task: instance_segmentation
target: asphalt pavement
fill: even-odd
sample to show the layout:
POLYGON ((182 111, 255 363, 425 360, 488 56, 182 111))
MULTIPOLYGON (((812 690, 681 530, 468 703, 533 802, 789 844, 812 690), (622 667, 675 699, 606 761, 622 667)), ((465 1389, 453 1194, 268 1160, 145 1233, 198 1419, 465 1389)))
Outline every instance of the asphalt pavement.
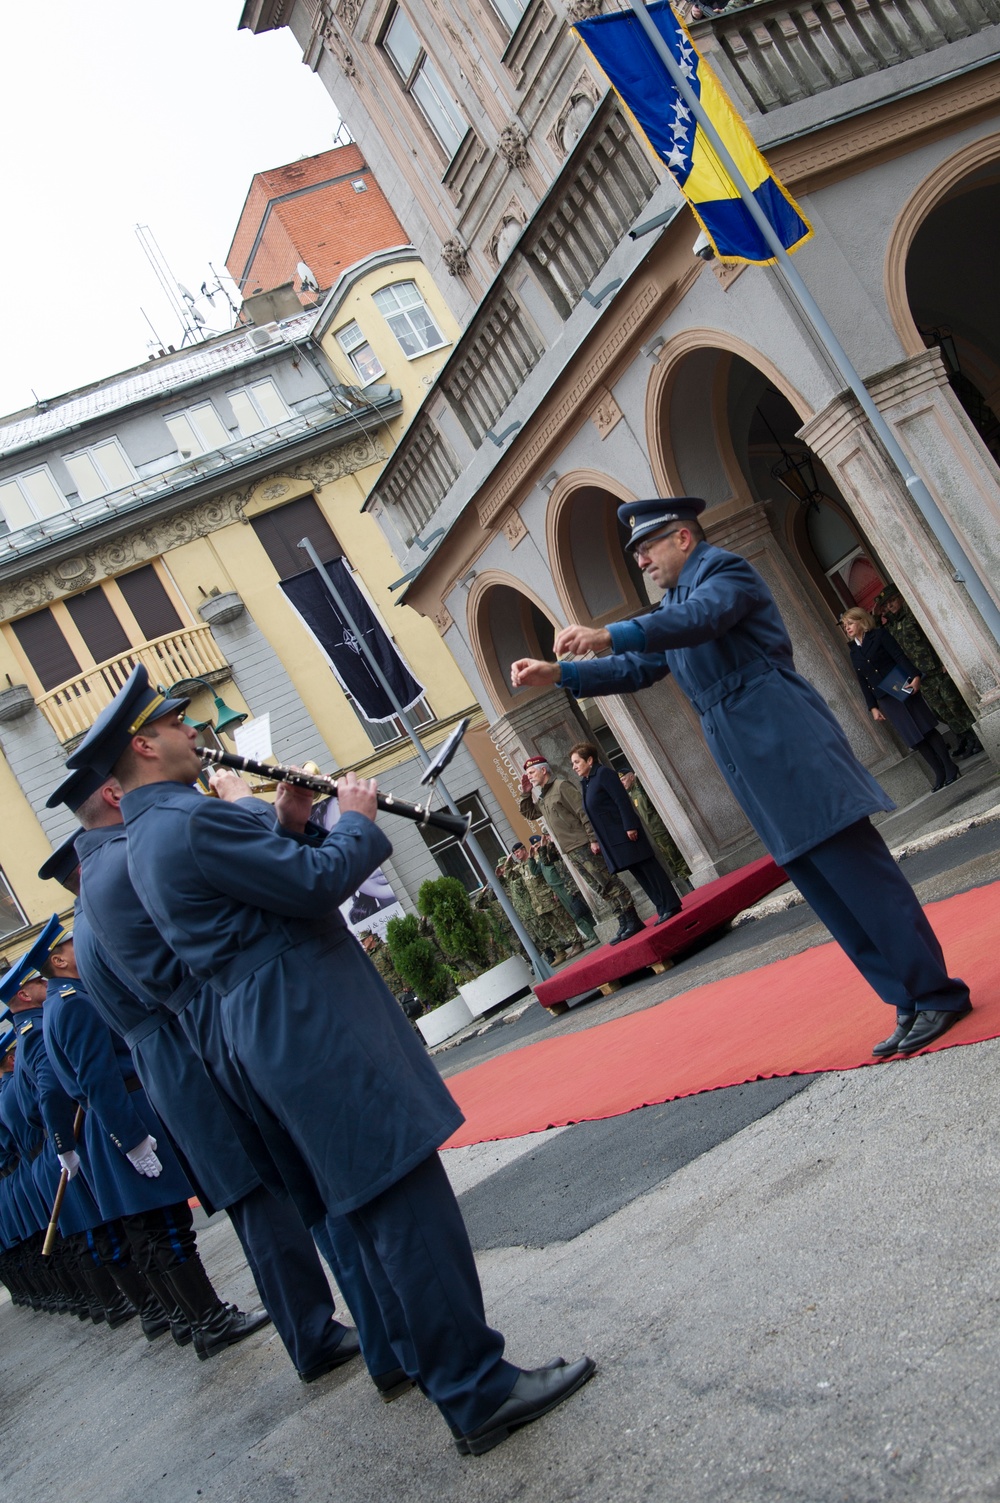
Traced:
MULTIPOLYGON (((471 1231, 491 1320, 506 1333, 509 1357, 525 1366, 587 1350, 599 1363, 595 1380, 557 1411, 482 1458, 459 1458, 435 1410, 415 1391, 386 1408, 357 1364, 309 1387, 301 1386, 270 1328, 205 1364, 165 1340, 148 1345, 132 1324, 116 1332, 16 1309, 0 1296, 0 1380, 8 1440, 0 1496, 22 1503, 196 1503, 379 1503, 386 1498, 475 1503, 665 1500, 674 1503, 993 1503, 1000 1498, 999 1320, 996 1239, 1000 1194, 1000 1040, 845 1073, 756 1082, 599 1121, 444 1154, 471 1231)), ((826 939, 810 912, 799 906, 733 929, 671 971, 554 1019, 536 1005, 436 1058, 446 1075, 499 1051, 644 1007, 715 976, 751 968, 826 939)), ((905 869, 926 901, 1000 879, 1000 822, 909 856, 905 869)), ((227 1219, 216 1216, 199 1234, 205 1259, 223 1295, 253 1305, 253 1284, 227 1219)))

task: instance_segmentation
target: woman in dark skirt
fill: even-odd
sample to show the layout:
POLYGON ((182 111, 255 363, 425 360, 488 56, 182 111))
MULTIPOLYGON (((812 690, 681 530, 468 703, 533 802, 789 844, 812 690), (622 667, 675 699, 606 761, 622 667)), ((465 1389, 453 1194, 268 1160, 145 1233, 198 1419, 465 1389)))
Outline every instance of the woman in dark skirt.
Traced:
MULTIPOLYGON (((664 922, 681 910, 681 902, 642 827, 638 816, 617 775, 599 762, 599 749, 591 743, 580 743, 571 750, 570 758, 574 771, 580 778, 585 812, 598 839, 590 845, 594 853, 603 855, 610 872, 629 871, 657 908, 657 923, 664 922)), ((642 925, 637 923, 620 938, 627 938, 633 933, 641 932, 642 925)))
POLYGON ((863 695, 875 721, 888 721, 910 749, 917 751, 929 766, 934 791, 951 784, 960 776, 960 770, 952 759, 946 743, 936 728, 936 718, 919 692, 919 674, 890 632, 877 626, 872 616, 862 608, 853 607, 842 614, 841 625, 849 639, 851 660, 859 679, 863 695), (890 674, 912 693, 904 700, 898 699, 885 687, 890 674))

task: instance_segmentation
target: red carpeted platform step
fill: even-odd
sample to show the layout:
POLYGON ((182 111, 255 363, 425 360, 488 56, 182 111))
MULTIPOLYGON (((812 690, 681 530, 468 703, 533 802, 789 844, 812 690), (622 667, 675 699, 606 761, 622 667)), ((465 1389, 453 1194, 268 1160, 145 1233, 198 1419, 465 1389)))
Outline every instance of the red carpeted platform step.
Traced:
MULTIPOLYGON (((467 1120, 446 1146, 457 1147, 620 1114, 639 1107, 755 1079, 872 1066, 871 1046, 890 1032, 895 1019, 836 945, 828 943, 766 966, 699 987, 641 1011, 601 1023, 586 1027, 509 1052, 449 1078, 448 1084, 467 1120)), ((1000 1037, 1000 979, 995 958, 999 883, 928 905, 928 914, 942 944, 950 973, 966 979, 975 1009, 930 1049, 934 1050, 1000 1037)))
POLYGON ((585 956, 550 979, 533 987, 540 1004, 550 1008, 645 968, 671 960, 788 880, 770 855, 685 895, 681 914, 661 925, 648 921, 643 933, 617 945, 605 945, 585 956))

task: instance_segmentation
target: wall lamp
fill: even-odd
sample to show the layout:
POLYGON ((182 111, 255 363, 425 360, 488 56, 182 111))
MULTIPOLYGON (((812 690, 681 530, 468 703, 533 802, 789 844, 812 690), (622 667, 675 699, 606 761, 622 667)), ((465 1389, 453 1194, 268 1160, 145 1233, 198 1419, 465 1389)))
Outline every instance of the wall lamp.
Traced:
POLYGON ((184 720, 185 724, 193 727, 200 732, 210 730, 217 736, 226 733, 231 734, 237 726, 242 725, 249 717, 248 712, 241 712, 228 706, 205 679, 194 677, 180 679, 166 690, 168 697, 182 687, 193 684, 200 685, 213 695, 216 718, 214 724, 212 720, 197 721, 185 714, 184 720))

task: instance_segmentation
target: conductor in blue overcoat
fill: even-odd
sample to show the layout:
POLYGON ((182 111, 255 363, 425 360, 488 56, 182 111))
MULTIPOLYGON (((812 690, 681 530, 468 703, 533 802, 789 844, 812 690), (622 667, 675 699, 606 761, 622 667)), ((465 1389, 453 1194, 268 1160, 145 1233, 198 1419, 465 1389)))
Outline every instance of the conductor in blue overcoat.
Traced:
POLYGON ((841 727, 813 686, 795 670, 790 639, 766 582, 744 558, 708 544, 698 519, 706 504, 699 498, 656 498, 619 506, 618 517, 630 530, 628 545, 641 569, 665 594, 649 613, 605 627, 568 626, 556 636, 556 656, 611 652, 592 661, 549 663, 524 658, 511 665, 513 686, 561 685, 574 695, 620 694, 647 689, 671 672, 698 714, 712 758, 756 832, 878 995, 896 1009, 896 1028, 872 1050, 878 1056, 914 1052, 932 1042, 972 1009, 967 986, 947 973, 941 947, 913 891, 869 819, 895 805, 856 758, 841 727))
POLYGON ((281 1124, 309 1169, 327 1212, 349 1217, 399 1359, 438 1405, 462 1449, 478 1455, 505 1439, 511 1430, 540 1417, 586 1382, 595 1368, 589 1358, 522 1372, 504 1358, 504 1340, 486 1321, 477 1271, 460 1211, 436 1151, 459 1126, 462 1117, 440 1075, 339 913, 340 904, 391 854, 391 843, 375 822, 375 784, 349 774, 339 784, 341 819, 317 844, 305 837, 312 794, 283 783, 275 799, 278 826, 269 830, 251 809, 203 796, 193 785, 201 770, 195 734, 139 667, 69 760, 116 776, 123 785, 131 882, 169 948, 218 995, 227 1042, 261 1118, 281 1124))

